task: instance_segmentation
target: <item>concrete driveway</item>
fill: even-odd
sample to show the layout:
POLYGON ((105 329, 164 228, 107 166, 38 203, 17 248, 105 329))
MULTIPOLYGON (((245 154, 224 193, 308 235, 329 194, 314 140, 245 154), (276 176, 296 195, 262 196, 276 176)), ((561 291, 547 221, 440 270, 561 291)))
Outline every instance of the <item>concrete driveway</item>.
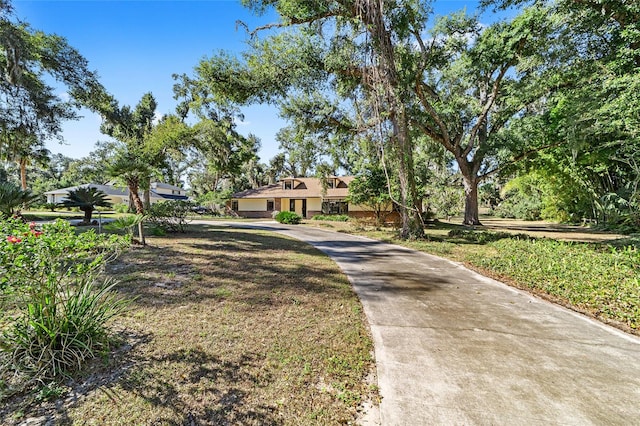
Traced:
POLYGON ((234 225, 273 230, 310 243, 334 259, 351 281, 362 302, 373 336, 381 401, 379 418, 367 419, 368 424, 397 425, 625 425, 640 424, 640 339, 482 276, 448 260, 360 237, 315 228, 263 223, 234 225))

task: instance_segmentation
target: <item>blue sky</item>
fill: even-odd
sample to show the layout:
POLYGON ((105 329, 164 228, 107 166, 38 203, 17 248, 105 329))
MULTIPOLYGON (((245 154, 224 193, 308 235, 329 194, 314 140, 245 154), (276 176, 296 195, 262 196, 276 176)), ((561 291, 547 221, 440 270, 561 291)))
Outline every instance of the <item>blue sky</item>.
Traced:
MULTIPOLYGON (((28 23, 35 29, 65 37, 89 62, 90 68, 97 71, 104 86, 114 95, 121 105, 135 105, 144 93, 152 92, 158 102, 158 113, 173 113, 176 102, 173 98, 173 74, 190 74, 200 60, 222 50, 240 52, 245 48, 246 32, 241 28, 236 28, 236 21, 242 20, 252 28, 276 20, 274 15, 258 17, 252 15, 235 0, 208 0, 196 1, 186 0, 142 1, 120 0, 13 0, 16 16, 28 23)), ((110 139, 99 132, 100 117, 88 111, 82 111, 83 120, 65 123, 63 134, 65 146, 53 141, 47 145, 51 151, 75 158, 86 156, 94 147, 96 141, 110 139)), ((278 152, 278 144, 275 140, 275 133, 285 124, 278 116, 276 107, 267 105, 244 108, 245 122, 239 124, 238 130, 243 134, 253 133, 262 140, 261 159, 265 163, 278 152)), ((475 1, 456 0, 440 1, 436 4, 439 15, 466 7, 472 11, 475 1)))

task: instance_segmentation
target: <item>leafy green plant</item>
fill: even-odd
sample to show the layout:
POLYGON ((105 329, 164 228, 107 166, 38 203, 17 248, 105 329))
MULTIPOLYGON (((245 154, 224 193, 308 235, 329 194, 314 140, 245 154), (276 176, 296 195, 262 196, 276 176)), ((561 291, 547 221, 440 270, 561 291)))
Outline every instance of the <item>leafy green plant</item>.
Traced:
POLYGON ((5 350, 12 369, 27 374, 31 380, 43 381, 62 376, 80 368, 85 361, 99 353, 108 350, 112 339, 106 327, 107 321, 121 312, 129 302, 117 297, 113 289, 116 283, 109 281, 96 285, 96 279, 92 274, 74 276, 71 280, 63 280, 63 276, 57 281, 51 280, 23 295, 25 307, 3 336, 5 350))
POLYGON ((61 206, 66 207, 76 207, 84 212, 83 224, 90 224, 91 222, 93 212, 98 207, 111 207, 112 204, 109 202, 107 194, 100 190, 94 187, 80 187, 75 190, 69 191, 66 199, 60 203, 61 206))
POLYGON ((128 213, 129 211, 129 207, 127 203, 119 203, 114 206, 114 210, 118 213, 128 213))
POLYGON ((151 205, 147 212, 148 221, 154 226, 168 232, 185 232, 187 228, 189 221, 187 217, 191 214, 193 203, 185 201, 163 201, 151 205))
POLYGON ((43 209, 44 208, 51 211, 51 212, 55 212, 56 207, 57 209, 57 204, 55 203, 46 203, 43 205, 43 209))
POLYGON ((145 220, 146 216, 137 214, 139 215, 129 215, 116 218, 113 222, 108 223, 105 227, 107 230, 114 231, 118 231, 123 230, 132 240, 134 235, 135 229, 139 224, 145 220))
POLYGON ((347 215, 316 215, 312 217, 312 220, 332 221, 336 221, 345 222, 349 221, 349 216, 347 215))
POLYGON ((0 182, 0 216, 11 217, 17 210, 23 206, 27 206, 37 200, 39 196, 32 193, 28 190, 23 190, 13 184, 6 182, 0 182))
POLYGON ((275 216, 275 220, 280 223, 287 224, 298 224, 302 221, 302 217, 294 212, 285 211, 281 211, 275 216))
POLYGON ((33 223, 27 224, 17 220, 0 221, 0 327, 2 331, 2 343, 0 349, 0 382, 4 382, 2 393, 31 384, 56 378, 80 368, 85 360, 107 349, 111 340, 106 321, 118 313, 127 303, 115 297, 113 281, 100 283, 100 276, 106 263, 114 259, 129 243, 129 239, 113 235, 96 234, 93 230, 77 234, 67 222, 59 220, 54 223, 39 225, 33 223))

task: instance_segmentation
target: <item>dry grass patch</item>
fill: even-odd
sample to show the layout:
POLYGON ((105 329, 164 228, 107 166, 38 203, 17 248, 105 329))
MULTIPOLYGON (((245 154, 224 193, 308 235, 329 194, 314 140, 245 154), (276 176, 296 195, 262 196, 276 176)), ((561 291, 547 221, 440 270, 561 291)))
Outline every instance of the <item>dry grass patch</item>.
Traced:
MULTIPOLYGON (((306 424, 337 424, 352 422, 362 401, 373 396, 373 389, 365 379, 373 370, 372 343, 359 302, 346 278, 331 260, 308 245, 273 233, 203 225, 198 232, 152 239, 150 247, 131 250, 109 269, 121 282, 120 291, 127 296, 137 298, 129 312, 117 321, 127 342, 116 355, 94 364, 85 374, 85 385, 75 385, 70 397, 43 408, 55 411, 56 423, 91 424, 200 424, 223 425, 306 424)), ((22 418, 41 414, 45 411, 17 415, 22 418)))

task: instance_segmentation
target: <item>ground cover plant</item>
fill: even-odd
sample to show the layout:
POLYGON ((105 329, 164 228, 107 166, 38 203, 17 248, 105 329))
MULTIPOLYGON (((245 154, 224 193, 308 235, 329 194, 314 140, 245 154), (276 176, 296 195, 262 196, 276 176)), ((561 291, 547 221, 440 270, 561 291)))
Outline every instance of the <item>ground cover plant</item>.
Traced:
MULTIPOLYGON (((550 238, 536 237, 536 233, 517 230, 490 231, 479 227, 475 229, 444 222, 426 225, 424 239, 402 240, 398 238, 396 231, 390 228, 382 229, 345 224, 341 232, 352 232, 423 251, 461 262, 485 275, 490 276, 606 322, 632 333, 640 334, 640 252, 636 238, 595 242, 560 241, 550 238)), ((570 230, 563 232, 555 230, 555 238, 575 238, 570 230)), ((596 236, 585 231, 585 236, 596 236)))
POLYGON ((4 401, 12 395, 36 391, 82 368, 86 361, 109 350, 114 339, 106 323, 124 308, 127 302, 116 296, 113 290, 115 282, 102 279, 100 275, 106 263, 114 259, 129 242, 125 237, 98 235, 93 231, 78 233, 66 222, 62 221, 41 225, 8 219, 0 222, 0 356, 0 400, 4 401))
POLYGON ((324 221, 328 221, 345 222, 349 221, 349 215, 339 214, 337 215, 313 215, 312 220, 324 221))
POLYGON ((136 247, 109 267, 109 272, 121 281, 118 289, 125 298, 136 298, 124 316, 118 318, 117 325, 122 331, 124 345, 111 356, 96 362, 69 386, 70 390, 35 409, 5 410, 0 423, 22 420, 29 416, 54 414, 58 423, 89 424, 209 424, 213 425, 314 424, 345 424, 354 420, 359 402, 376 392, 365 379, 373 370, 372 345, 360 304, 347 279, 330 259, 308 245, 286 237, 261 231, 233 229, 213 225, 190 225, 190 231, 165 237, 151 237, 147 247, 136 247))

